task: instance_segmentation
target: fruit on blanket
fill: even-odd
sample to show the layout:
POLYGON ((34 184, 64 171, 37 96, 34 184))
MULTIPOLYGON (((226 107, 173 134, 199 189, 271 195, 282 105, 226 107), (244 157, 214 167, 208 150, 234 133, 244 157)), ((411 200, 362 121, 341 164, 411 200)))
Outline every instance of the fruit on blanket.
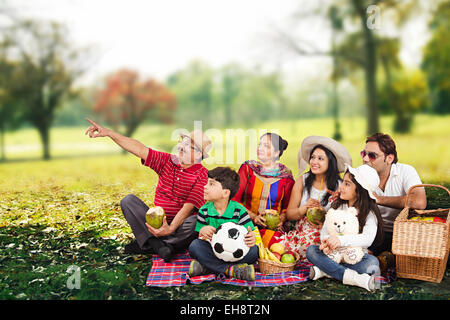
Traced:
POLYGON ((154 228, 158 229, 162 226, 164 217, 165 217, 165 212, 163 208, 159 206, 154 206, 156 207, 149 208, 147 212, 146 213, 146 220, 147 224, 148 224, 154 228))
POLYGON ((293 255, 289 253, 286 253, 282 255, 281 260, 282 263, 291 263, 295 262, 295 258, 294 255, 293 255))
POLYGON ((265 223, 270 230, 276 230, 281 221, 280 215, 276 210, 270 209, 266 209, 262 215, 263 217, 266 221, 265 223))
POLYGON ((284 254, 285 253, 285 249, 283 245, 280 243, 275 243, 270 246, 270 250, 274 253, 278 253, 280 256, 284 254))
POLYGON ((313 208, 309 208, 306 213, 308 221, 312 223, 316 224, 319 222, 323 223, 325 219, 325 215, 326 213, 324 209, 320 207, 315 207, 313 208))

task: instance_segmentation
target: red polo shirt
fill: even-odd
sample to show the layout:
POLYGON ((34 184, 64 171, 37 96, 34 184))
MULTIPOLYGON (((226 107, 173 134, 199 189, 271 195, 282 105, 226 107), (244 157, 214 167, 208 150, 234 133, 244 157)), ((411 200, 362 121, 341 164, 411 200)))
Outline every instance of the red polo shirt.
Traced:
POLYGON ((204 196, 204 187, 208 180, 208 170, 200 164, 195 164, 185 169, 180 165, 177 157, 168 153, 157 151, 150 148, 145 161, 141 159, 142 164, 151 168, 158 174, 159 178, 155 194, 154 202, 155 206, 160 206, 164 208, 168 224, 172 221, 175 216, 185 203, 192 203, 198 209, 205 203, 204 196))

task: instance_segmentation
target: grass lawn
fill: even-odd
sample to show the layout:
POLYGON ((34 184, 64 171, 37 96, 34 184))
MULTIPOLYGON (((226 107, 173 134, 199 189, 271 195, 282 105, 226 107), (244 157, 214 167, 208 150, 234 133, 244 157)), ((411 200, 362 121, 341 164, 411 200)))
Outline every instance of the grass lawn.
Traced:
MULTIPOLYGON (((151 256, 132 256, 123 254, 123 247, 133 236, 121 213, 119 201, 129 193, 134 193, 148 204, 152 203, 157 177, 155 173, 140 165, 140 160, 130 155, 121 155, 110 141, 104 140, 90 140, 83 135, 85 128, 54 129, 52 139, 56 145, 53 151, 55 159, 51 161, 18 161, 39 156, 39 151, 33 151, 31 146, 37 143, 33 131, 19 131, 6 137, 11 161, 0 164, 0 299, 200 299, 416 299, 450 299, 450 268, 440 284, 407 279, 400 279, 388 285, 384 285, 375 293, 369 293, 362 289, 345 286, 332 279, 305 282, 297 285, 266 288, 238 287, 214 283, 168 288, 145 288, 145 279, 151 267, 151 256), (80 268, 80 289, 68 289, 67 282, 70 276, 66 270, 73 265, 80 268), (58 148, 58 146, 72 145, 72 148, 58 148), (102 145, 97 149, 86 145, 102 145)), ((421 116, 413 134, 406 136, 394 136, 398 146, 401 162, 409 163, 416 167, 424 182, 443 184, 450 188, 448 138, 450 137, 449 118, 421 116), (434 125, 425 125, 423 120, 434 121, 434 125)), ((331 120, 323 119, 282 123, 266 123, 260 127, 269 130, 277 127, 281 135, 291 144, 281 160, 296 173, 296 157, 302 137, 311 134, 331 135, 331 120), (318 126, 323 130, 313 132, 318 126)), ((145 127, 137 133, 136 138, 144 142, 151 141, 156 148, 170 150, 176 142, 170 140, 170 132, 175 128, 145 127)), ((365 135, 349 136, 343 142, 352 154, 355 165, 359 165, 358 153, 362 148, 365 135)), ((361 119, 346 119, 342 125, 344 133, 358 130, 364 126, 361 119)), ((381 122, 387 128, 391 120, 387 118, 381 122)), ((240 163, 231 163, 236 169, 240 163)), ((210 168, 216 165, 206 164, 210 168)))

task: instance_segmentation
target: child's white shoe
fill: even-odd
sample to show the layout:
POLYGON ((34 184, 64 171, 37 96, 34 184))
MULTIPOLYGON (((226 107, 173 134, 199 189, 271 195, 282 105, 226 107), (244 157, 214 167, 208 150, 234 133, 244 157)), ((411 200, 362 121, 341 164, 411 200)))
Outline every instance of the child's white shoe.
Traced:
POLYGON ((311 280, 315 280, 319 279, 323 277, 326 277, 331 278, 331 276, 330 276, 321 270, 316 266, 312 266, 310 269, 310 274, 309 276, 311 280))
POLYGON ((365 273, 361 274, 360 274, 354 270, 350 269, 346 269, 343 276, 343 284, 350 285, 358 286, 365 289, 369 291, 374 291, 376 290, 375 285, 375 275, 370 275, 365 273))

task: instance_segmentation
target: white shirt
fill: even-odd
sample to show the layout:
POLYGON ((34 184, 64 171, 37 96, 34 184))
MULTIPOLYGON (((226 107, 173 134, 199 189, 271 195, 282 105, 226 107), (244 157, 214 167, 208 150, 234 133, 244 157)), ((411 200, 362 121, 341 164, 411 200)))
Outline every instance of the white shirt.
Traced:
MULTIPOLYGON (((422 184, 421 180, 416 170, 412 166, 405 164, 397 163, 391 165, 391 169, 385 188, 384 192, 379 188, 374 192, 378 195, 383 196, 405 196, 410 188, 415 185, 422 184)), ((401 209, 392 208, 380 205, 378 206, 383 220, 383 231, 393 233, 393 227, 394 221, 398 214, 400 213, 401 209)))
MULTIPOLYGON (((342 247, 350 246, 361 247, 367 252, 367 247, 371 246, 376 236, 378 227, 377 218, 373 211, 370 211, 366 219, 366 222, 361 233, 354 235, 349 235, 337 236, 340 242, 342 247)), ((324 224, 320 232, 321 234, 320 239, 324 240, 328 238, 329 234, 324 224)), ((348 204, 343 204, 337 209, 344 210, 348 209, 348 204)))

